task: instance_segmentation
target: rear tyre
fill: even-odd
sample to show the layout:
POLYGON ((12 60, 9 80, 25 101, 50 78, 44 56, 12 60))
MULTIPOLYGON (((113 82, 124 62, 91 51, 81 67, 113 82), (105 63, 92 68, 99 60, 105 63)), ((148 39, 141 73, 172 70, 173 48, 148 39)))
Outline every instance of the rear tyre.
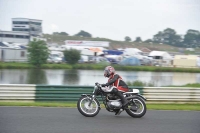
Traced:
POLYGON ((77 103, 77 107, 80 113, 85 116, 88 117, 93 117, 97 115, 99 113, 100 109, 100 105, 98 101, 96 100, 98 99, 94 99, 89 107, 90 97, 86 96, 84 96, 80 98, 77 103))
POLYGON ((128 109, 126 109, 127 114, 128 114, 132 117, 136 118, 140 118, 144 116, 146 112, 146 105, 144 101, 144 100, 139 97, 135 97, 137 98, 133 98, 131 102, 128 106, 128 109), (131 108, 134 108, 134 110, 131 110, 131 108))

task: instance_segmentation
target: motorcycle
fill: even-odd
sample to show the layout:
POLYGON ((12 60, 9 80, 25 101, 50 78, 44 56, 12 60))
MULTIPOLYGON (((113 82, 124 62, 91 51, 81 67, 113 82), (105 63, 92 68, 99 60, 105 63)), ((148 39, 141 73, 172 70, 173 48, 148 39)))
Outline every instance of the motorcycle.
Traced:
POLYGON ((147 109, 145 104, 146 98, 139 94, 139 90, 137 89, 129 89, 129 92, 124 92, 123 95, 128 101, 127 107, 124 110, 123 108, 121 100, 115 94, 111 93, 114 86, 102 87, 101 84, 97 83, 95 83, 94 89, 92 94, 82 94, 77 103, 77 107, 80 113, 84 116, 89 117, 93 117, 97 115, 101 109, 100 104, 97 98, 97 96, 101 96, 101 98, 105 107, 107 111, 117 113, 115 112, 119 112, 120 109, 120 113, 125 110, 128 115, 135 118, 140 118, 144 116, 146 112, 147 109))

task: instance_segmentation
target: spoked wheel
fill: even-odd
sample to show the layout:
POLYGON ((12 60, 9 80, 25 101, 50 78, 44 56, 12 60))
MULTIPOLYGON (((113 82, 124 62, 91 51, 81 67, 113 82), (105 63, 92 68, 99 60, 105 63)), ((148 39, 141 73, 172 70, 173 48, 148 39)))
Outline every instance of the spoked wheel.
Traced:
POLYGON ((135 99, 134 97, 128 107, 128 109, 126 109, 126 112, 131 116, 135 118, 140 118, 145 115, 146 111, 146 105, 144 101, 140 97, 136 97, 135 99))
POLYGON ((89 107, 90 99, 90 98, 86 96, 81 97, 78 101, 77 106, 77 107, 80 113, 85 116, 88 117, 92 117, 96 116, 99 112, 100 110, 100 106, 98 101, 96 100, 98 99, 94 99, 89 107))

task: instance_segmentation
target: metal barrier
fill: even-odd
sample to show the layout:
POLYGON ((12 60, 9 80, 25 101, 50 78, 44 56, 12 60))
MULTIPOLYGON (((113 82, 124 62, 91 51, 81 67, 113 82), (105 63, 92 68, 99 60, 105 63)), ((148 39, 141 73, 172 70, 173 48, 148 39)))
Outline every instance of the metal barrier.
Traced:
MULTIPOLYGON (((7 100, 12 101, 10 100, 31 101, 29 100, 36 101, 77 101, 81 95, 82 94, 91 94, 93 90, 93 86, 74 86, 52 85, 37 85, 17 84, 1 84, 0 87, 0 100, 7 100)), ((147 102, 200 102, 200 88, 184 87, 135 87, 131 86, 130 88, 135 88, 139 89, 141 94, 145 97, 147 98, 147 102)))
POLYGON ((1 84, 0 87, 0 100, 35 100, 36 85, 20 84, 1 84))
POLYGON ((186 87, 146 87, 144 88, 143 89, 143 95, 149 100, 147 101, 154 102, 200 102, 200 88, 186 87))

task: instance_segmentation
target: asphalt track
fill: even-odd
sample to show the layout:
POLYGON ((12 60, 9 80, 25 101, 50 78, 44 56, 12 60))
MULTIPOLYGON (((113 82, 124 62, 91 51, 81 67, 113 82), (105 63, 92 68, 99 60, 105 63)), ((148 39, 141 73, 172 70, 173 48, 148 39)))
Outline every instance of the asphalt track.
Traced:
POLYGON ((89 118, 81 115, 76 108, 54 108, 32 107, 0 107, 0 133, 200 133, 200 111, 164 111, 148 110, 145 116, 141 118, 133 118, 124 112, 119 116, 116 116, 112 113, 108 112, 104 109, 100 110, 100 113, 95 117, 89 118))

